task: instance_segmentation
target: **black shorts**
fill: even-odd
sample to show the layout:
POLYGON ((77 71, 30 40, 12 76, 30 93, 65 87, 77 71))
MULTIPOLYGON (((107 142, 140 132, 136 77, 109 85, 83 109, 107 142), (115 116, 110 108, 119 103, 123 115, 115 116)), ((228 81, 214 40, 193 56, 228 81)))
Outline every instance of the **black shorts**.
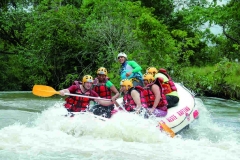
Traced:
POLYGON ((170 95, 166 95, 166 98, 168 103, 167 108, 169 108, 173 107, 177 105, 179 101, 179 97, 170 95))
POLYGON ((110 118, 111 116, 111 112, 114 108, 114 105, 106 106, 98 105, 94 105, 96 106, 91 107, 90 112, 93 112, 93 114, 107 118, 110 118))

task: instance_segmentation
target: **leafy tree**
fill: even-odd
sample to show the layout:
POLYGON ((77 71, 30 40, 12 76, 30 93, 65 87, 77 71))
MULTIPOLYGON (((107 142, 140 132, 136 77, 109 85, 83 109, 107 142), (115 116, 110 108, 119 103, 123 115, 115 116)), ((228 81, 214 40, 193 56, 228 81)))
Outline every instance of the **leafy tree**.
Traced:
POLYGON ((228 4, 221 7, 220 6, 216 6, 213 11, 213 7, 210 11, 212 12, 211 22, 217 24, 222 27, 222 32, 226 39, 226 41, 216 41, 216 43, 220 49, 224 53, 227 58, 232 59, 239 58, 240 48, 240 27, 239 29, 240 21, 240 14, 238 10, 240 6, 240 2, 239 1, 231 0, 228 4), (223 43, 218 43, 221 42, 223 43))
POLYGON ((60 7, 58 10, 53 9, 43 12, 41 12, 45 5, 42 6, 40 5, 37 11, 33 15, 34 18, 28 23, 26 24, 27 28, 24 34, 27 40, 28 49, 32 53, 37 57, 38 63, 43 65, 48 74, 46 74, 48 84, 57 85, 61 82, 64 81, 67 74, 74 74, 77 76, 74 78, 78 78, 78 73, 81 73, 82 71, 89 62, 88 60, 81 61, 81 57, 86 53, 81 49, 83 48, 82 39, 82 29, 81 24, 83 23, 82 18, 81 12, 75 7, 70 5, 60 7))
POLYGON ((0 77, 1 83, 2 81, 2 86, 3 90, 21 90, 22 88, 26 88, 24 83, 24 79, 21 79, 23 75, 23 71, 15 72, 18 70, 17 66, 22 63, 17 61, 21 58, 22 55, 18 52, 22 50, 25 43, 25 39, 24 38, 23 33, 25 29, 25 25, 28 20, 29 16, 29 14, 25 11, 21 9, 17 9, 7 12, 3 12, 1 13, 0 22, 0 54, 0 65, 2 66, 1 73, 3 76, 0 77))
MULTIPOLYGON (((157 0, 140 0, 143 7, 144 6, 150 8, 154 9, 153 10, 152 13, 156 16, 158 20, 163 20, 167 25, 169 21, 171 21, 172 16, 172 12, 173 12, 175 7, 174 4, 174 0, 159 0, 161 1, 157 0)), ((137 0, 131 0, 134 2, 137 0)))
POLYGON ((135 35, 134 29, 136 28, 137 24, 137 20, 142 14, 146 12, 150 13, 150 10, 141 7, 140 3, 136 2, 134 3, 126 1, 121 2, 117 1, 108 0, 98 1, 89 1, 83 5, 82 9, 84 12, 86 19, 86 21, 83 27, 85 47, 84 49, 89 51, 92 55, 88 58, 92 60, 92 63, 96 64, 94 70, 101 66, 105 66, 109 71, 109 76, 115 79, 114 83, 119 83, 119 79, 118 72, 120 65, 116 61, 116 57, 119 52, 122 51, 126 52, 129 56, 129 58, 134 57, 137 59, 137 55, 133 56, 135 52, 136 53, 140 51, 144 48, 144 44, 139 41, 135 35))

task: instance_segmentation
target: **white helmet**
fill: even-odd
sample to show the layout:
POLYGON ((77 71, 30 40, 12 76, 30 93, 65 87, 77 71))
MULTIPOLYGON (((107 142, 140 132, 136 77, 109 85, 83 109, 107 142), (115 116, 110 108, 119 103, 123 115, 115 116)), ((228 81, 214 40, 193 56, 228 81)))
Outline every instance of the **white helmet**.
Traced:
POLYGON ((118 58, 121 56, 126 58, 127 60, 127 56, 124 52, 120 52, 117 57, 118 58))

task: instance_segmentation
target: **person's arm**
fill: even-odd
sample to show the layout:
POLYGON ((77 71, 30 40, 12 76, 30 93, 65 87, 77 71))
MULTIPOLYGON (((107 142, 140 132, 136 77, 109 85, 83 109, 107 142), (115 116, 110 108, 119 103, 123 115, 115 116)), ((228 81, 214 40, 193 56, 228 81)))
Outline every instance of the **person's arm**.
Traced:
POLYGON ((130 93, 136 105, 137 105, 135 109, 137 110, 135 111, 139 111, 140 110, 142 106, 140 97, 140 93, 136 90, 132 90, 131 93, 130 93))
POLYGON ((153 84, 151 88, 152 91, 155 96, 154 104, 153 105, 151 111, 153 112, 155 110, 161 99, 160 89, 158 85, 154 84, 153 84))
POLYGON ((115 86, 111 83, 112 82, 108 80, 106 83, 107 88, 108 88, 114 93, 116 94, 113 96, 111 97, 113 98, 111 98, 114 103, 119 96, 120 95, 118 91, 115 86))
POLYGON ((67 89, 63 89, 59 91, 59 92, 61 96, 65 96, 65 93, 69 93, 68 94, 71 92, 67 89))
MULTIPOLYGON (((110 101, 107 101, 99 99, 95 99, 93 100, 103 106, 108 106, 113 104, 113 102, 109 100, 110 101)), ((91 93, 92 91, 92 95, 93 97, 102 98, 100 97, 99 96, 96 92, 92 90, 91 93)))
POLYGON ((111 87, 110 88, 113 93, 115 93, 114 97, 113 95, 111 99, 114 104, 118 107, 119 107, 119 105, 116 100, 120 95, 120 94, 114 85, 111 87))
POLYGON ((126 75, 127 77, 131 75, 133 73, 135 73, 140 71, 143 69, 134 61, 127 61, 127 62, 133 69, 133 70, 126 73, 126 75))
MULTIPOLYGON (((113 104, 115 104, 111 101, 104 101, 106 100, 95 99, 94 101, 98 103, 103 106, 109 106, 113 104)), ((99 98, 100 98, 100 97, 99 96, 99 98)))
POLYGON ((60 90, 59 92, 61 96, 65 96, 65 93, 69 93, 67 94, 71 93, 75 93, 73 92, 76 91, 77 87, 76 85, 73 85, 69 87, 70 88, 60 90))
POLYGON ((141 66, 136 62, 134 61, 127 61, 129 65, 133 68, 132 73, 134 73, 138 72, 142 70, 141 66))
POLYGON ((115 93, 115 95, 111 98, 115 100, 120 96, 118 95, 120 95, 118 91, 114 85, 111 87, 110 88, 113 93, 115 93))

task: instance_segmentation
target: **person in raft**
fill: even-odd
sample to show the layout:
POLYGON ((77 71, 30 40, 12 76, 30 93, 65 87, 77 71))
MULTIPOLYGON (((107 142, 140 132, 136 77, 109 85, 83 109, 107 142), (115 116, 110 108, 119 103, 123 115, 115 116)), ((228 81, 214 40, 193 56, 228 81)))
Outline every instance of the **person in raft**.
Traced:
POLYGON ((143 87, 143 82, 141 70, 142 70, 141 66, 136 62, 135 61, 131 61, 127 60, 127 56, 124 52, 120 52, 117 57, 119 62, 121 65, 120 75, 122 80, 125 79, 132 79, 133 83, 133 85, 134 87, 139 85, 143 87))
POLYGON ((166 96, 168 102, 168 106, 166 107, 170 108, 173 107, 177 105, 179 101, 179 97, 178 94, 177 89, 172 79, 165 69, 162 68, 158 70, 154 67, 150 67, 146 69, 147 73, 149 73, 153 74, 154 78, 158 78, 159 77, 163 79, 163 81, 162 85, 164 93, 166 96))
MULTIPOLYGON (((65 93, 69 93, 81 95, 85 96, 86 97, 76 96, 69 96, 65 99, 66 103, 64 105, 66 109, 70 112, 84 112, 88 111, 88 108, 90 104, 90 101, 94 101, 102 105, 103 106, 109 106, 113 104, 113 102, 111 101, 107 101, 99 99, 98 98, 100 98, 98 94, 94 91, 92 89, 93 84, 93 80, 92 76, 88 75, 86 75, 82 78, 82 82, 78 83, 78 81, 74 81, 74 83, 68 88, 60 90, 59 92, 61 96, 65 96, 65 93), (95 97, 97 98, 91 98, 90 98, 87 96, 95 97)), ((103 116, 107 118, 111 118, 109 116, 109 113, 104 113, 103 116)))
MULTIPOLYGON (((101 98, 110 99, 118 106, 117 102, 116 104, 116 100, 119 96, 119 93, 115 86, 113 84, 107 76, 108 73, 106 68, 102 67, 100 67, 97 71, 97 76, 94 80, 93 85, 93 89, 101 98), (114 94, 112 97, 112 93, 114 94)), ((111 105, 106 107, 107 106, 101 106, 103 105, 99 104, 94 106, 89 110, 91 111, 96 115, 101 115, 105 113, 110 114, 114 108, 114 104, 111 105)), ((111 115, 107 115, 107 117, 111 117, 111 115)))
POLYGON ((125 110, 129 112, 133 112, 140 113, 143 108, 147 108, 147 105, 146 100, 143 93, 144 89, 140 86, 137 86, 133 87, 133 85, 132 81, 128 79, 123 79, 125 80, 121 80, 120 85, 121 86, 120 91, 121 92, 124 94, 123 97, 123 106, 125 110))
POLYGON ((163 80, 164 79, 158 78, 154 79, 153 75, 149 73, 145 73, 143 76, 144 84, 145 85, 144 89, 144 95, 146 99, 148 106, 148 113, 151 114, 155 115, 157 117, 163 117, 167 115, 167 110, 168 110, 167 106, 168 104, 166 98, 166 97, 163 93, 163 89, 161 84, 163 80))

